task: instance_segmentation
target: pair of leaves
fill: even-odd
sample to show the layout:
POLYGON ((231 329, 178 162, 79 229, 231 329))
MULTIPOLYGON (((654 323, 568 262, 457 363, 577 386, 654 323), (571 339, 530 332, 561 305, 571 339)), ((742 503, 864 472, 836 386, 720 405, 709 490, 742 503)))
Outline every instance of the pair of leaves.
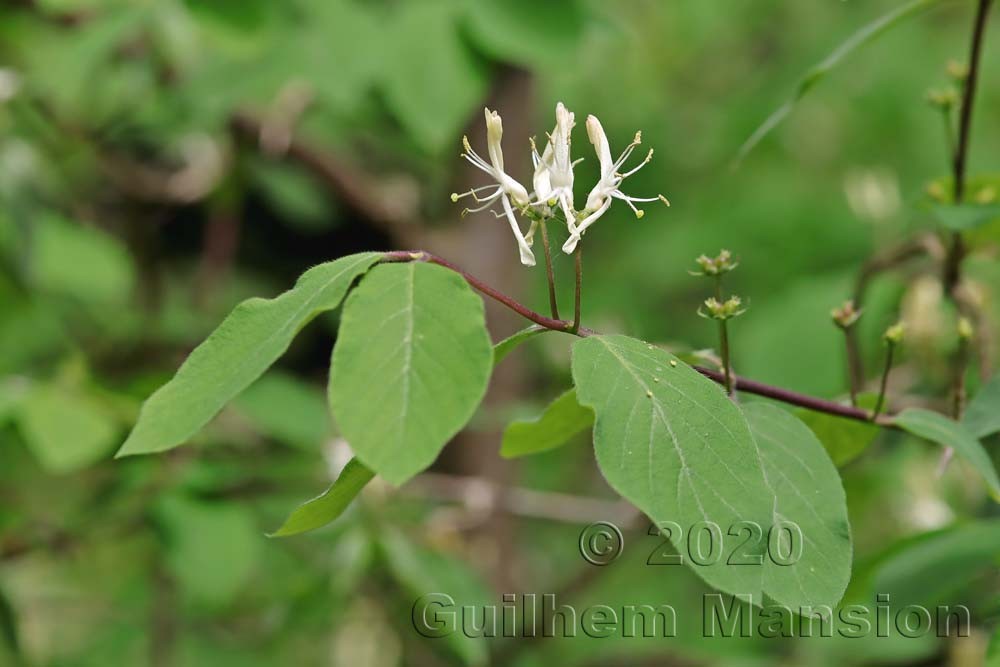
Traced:
MULTIPOLYGON (((752 594, 755 603, 762 604, 765 596, 794 608, 805 605, 835 604, 843 594, 850 575, 851 543, 844 493, 836 469, 808 427, 783 410, 764 404, 750 404, 742 412, 718 387, 672 355, 640 341, 622 336, 595 336, 576 342, 573 352, 573 374, 580 403, 595 411, 594 441, 598 465, 610 485, 657 523, 674 522, 686 531, 700 525, 714 524, 736 544, 742 527, 754 523, 764 531, 794 524, 801 530, 801 556, 791 565, 779 565, 765 554, 767 539, 749 545, 746 553, 758 564, 733 566, 726 558, 694 569, 707 583, 728 593, 752 594)), ((786 551, 795 546, 778 539, 778 547, 786 551)), ((670 536, 682 553, 680 534, 670 536)))
MULTIPOLYGON (((297 509, 276 534, 286 535, 314 528, 335 518, 375 473, 397 485, 431 464, 447 441, 469 420, 484 395, 493 364, 493 351, 485 325, 483 303, 457 273, 434 265, 415 262, 377 266, 347 298, 331 365, 328 399, 341 431, 358 457, 327 492, 297 509)), ((380 255, 364 252, 321 265, 305 273, 293 289, 272 300, 252 299, 239 305, 207 340, 192 352, 173 379, 150 397, 119 455, 159 452, 182 444, 219 412, 224 405, 259 377, 287 348, 297 331, 320 312, 338 307, 355 280, 367 272, 380 255)), ((252 394, 240 404, 259 405, 252 394)), ((284 420, 271 426, 289 432, 284 420)), ((301 433, 296 429, 288 435, 296 440, 301 433)))

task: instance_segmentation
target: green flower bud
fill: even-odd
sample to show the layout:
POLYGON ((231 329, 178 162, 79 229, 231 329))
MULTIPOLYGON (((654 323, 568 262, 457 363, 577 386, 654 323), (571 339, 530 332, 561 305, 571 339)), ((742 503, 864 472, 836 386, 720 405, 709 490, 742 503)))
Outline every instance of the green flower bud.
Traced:
POLYGON ((960 340, 967 342, 973 338, 974 334, 974 330, 972 324, 968 318, 964 317, 960 317, 957 324, 957 330, 960 340))
POLYGON ((722 321, 728 320, 742 315, 746 310, 742 305, 741 297, 733 296, 722 303, 714 297, 707 298, 703 304, 704 310, 699 309, 698 314, 703 317, 722 321))
POLYGON ((927 102, 933 107, 943 110, 949 110, 958 104, 959 96, 957 91, 951 88, 928 91, 926 98, 927 102))
POLYGON ((883 335, 883 340, 890 345, 897 345, 902 342, 904 336, 905 330, 903 322, 897 322, 897 323, 887 328, 883 335))
POLYGON ((954 60, 950 60, 947 64, 946 69, 947 75, 957 82, 963 82, 969 77, 969 67, 967 64, 954 60))
POLYGON ((731 271, 737 267, 738 263, 734 261, 730 251, 723 249, 716 257, 711 258, 703 254, 695 259, 699 267, 700 271, 691 271, 692 275, 709 276, 717 276, 731 271))

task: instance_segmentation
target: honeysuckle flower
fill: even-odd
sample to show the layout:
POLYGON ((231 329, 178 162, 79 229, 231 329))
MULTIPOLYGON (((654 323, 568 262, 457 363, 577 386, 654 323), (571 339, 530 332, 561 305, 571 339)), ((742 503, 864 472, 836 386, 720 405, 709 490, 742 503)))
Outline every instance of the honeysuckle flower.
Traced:
POLYGON ((574 167, 577 162, 571 161, 571 133, 575 123, 575 114, 571 112, 560 102, 556 107, 556 126, 548 138, 545 149, 540 155, 532 140, 532 158, 535 169, 533 181, 535 199, 534 204, 543 206, 557 203, 569 222, 574 219, 573 202, 574 167))
MULTIPOLYGON (((474 166, 486 173, 495 181, 496 185, 478 187, 461 194, 452 193, 452 201, 457 202, 460 198, 471 196, 480 206, 472 209, 466 208, 463 213, 475 212, 493 208, 499 200, 503 212, 493 212, 498 217, 506 217, 516 238, 520 254, 520 260, 524 265, 533 266, 535 261, 530 242, 521 231, 515 216, 511 202, 519 208, 525 208, 531 203, 529 195, 525 187, 505 172, 501 143, 503 130, 501 117, 497 112, 484 108, 486 122, 489 163, 472 149, 467 137, 463 137, 464 152, 462 156, 474 166)), ((529 234, 533 237, 533 227, 529 234)))
POLYGON ((629 144, 617 160, 613 160, 607 136, 599 120, 591 114, 586 120, 586 127, 590 141, 594 146, 601 166, 601 178, 589 194, 582 218, 579 222, 570 221, 568 225, 570 234, 563 247, 563 252, 572 253, 585 230, 600 218, 610 207, 612 200, 616 198, 625 201, 640 219, 645 212, 635 206, 635 202, 662 201, 669 206, 668 201, 661 195, 649 198, 632 197, 623 193, 620 187, 624 179, 634 174, 649 162, 653 153, 652 149, 640 164, 623 174, 619 171, 637 146, 641 144, 641 132, 637 132, 632 143, 629 144))

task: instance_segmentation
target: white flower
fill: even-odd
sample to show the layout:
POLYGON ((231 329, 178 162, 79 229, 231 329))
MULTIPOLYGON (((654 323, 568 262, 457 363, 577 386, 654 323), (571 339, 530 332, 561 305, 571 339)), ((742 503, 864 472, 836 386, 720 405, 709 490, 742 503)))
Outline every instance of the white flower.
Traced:
POLYGON ((615 198, 625 201, 632 209, 638 218, 643 217, 644 211, 635 207, 634 202, 647 202, 660 200, 669 205, 668 201, 661 195, 650 198, 641 198, 629 196, 623 193, 620 187, 625 178, 635 173, 650 161, 654 151, 650 150, 646 157, 638 166, 624 173, 618 171, 637 146, 641 144, 641 132, 637 132, 633 141, 623 152, 617 160, 613 160, 608 140, 600 122, 595 116, 589 115, 586 124, 588 135, 595 148, 601 166, 601 178, 589 194, 582 219, 576 224, 571 219, 568 223, 570 235, 563 247, 563 252, 572 253, 584 232, 606 212, 615 198))
POLYGON ((520 208, 527 207, 531 202, 526 188, 505 172, 501 146, 502 130, 502 122, 499 114, 486 108, 484 112, 486 121, 489 162, 487 162, 472 149, 467 137, 463 137, 463 144, 465 151, 462 156, 472 164, 489 175, 497 184, 474 188, 465 193, 452 195, 452 200, 457 202, 460 197, 471 196, 480 206, 474 209, 465 209, 464 213, 481 211, 493 207, 498 200, 502 206, 503 213, 493 212, 498 217, 506 217, 517 240, 522 264, 530 266, 535 265, 535 258, 530 248, 531 244, 522 233, 515 218, 511 201, 520 208), (484 191, 488 191, 484 196, 479 195, 484 191))
POLYGON ((573 168, 577 162, 571 161, 571 133, 575 123, 575 115, 560 102, 556 107, 556 126, 549 136, 544 150, 540 156, 532 140, 532 157, 535 169, 533 182, 535 200, 532 204, 543 205, 557 203, 568 220, 574 219, 573 204, 573 189, 574 179, 573 168))

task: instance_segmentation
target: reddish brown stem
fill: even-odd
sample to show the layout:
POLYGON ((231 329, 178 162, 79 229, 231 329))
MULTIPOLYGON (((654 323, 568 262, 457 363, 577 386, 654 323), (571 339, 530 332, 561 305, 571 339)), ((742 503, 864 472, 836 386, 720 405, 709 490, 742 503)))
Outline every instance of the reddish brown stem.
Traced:
MULTIPOLYGON (((474 288, 529 320, 550 330, 572 333, 574 323, 544 316, 528 308, 509 296, 500 292, 444 259, 423 251, 391 251, 383 254, 382 262, 407 262, 414 261, 434 263, 454 271, 460 275, 474 288)), ((865 410, 814 397, 733 375, 732 380, 733 387, 737 390, 770 398, 789 404, 853 420, 871 422, 871 415, 865 410)), ((725 374, 718 371, 694 365, 694 370, 725 387, 725 374)), ((585 337, 600 333, 582 326, 574 335, 585 337)), ((892 427, 891 416, 882 415, 875 422, 883 426, 892 427)))

